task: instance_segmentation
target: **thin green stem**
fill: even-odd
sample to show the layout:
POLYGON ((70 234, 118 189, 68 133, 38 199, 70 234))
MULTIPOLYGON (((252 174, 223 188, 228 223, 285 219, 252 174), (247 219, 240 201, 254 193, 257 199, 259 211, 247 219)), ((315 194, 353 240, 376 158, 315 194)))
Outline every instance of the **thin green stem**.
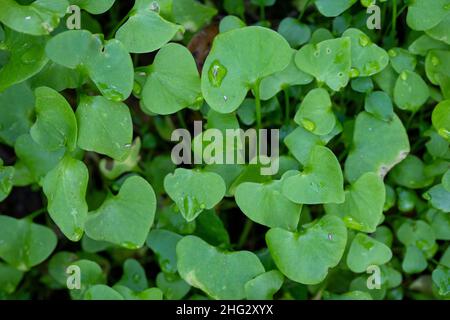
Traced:
POLYGON ((266 17, 265 19, 265 7, 266 6, 262 5, 260 7, 260 21, 265 21, 266 17))
POLYGON ((311 0, 306 0, 306 1, 299 16, 297 20, 300 22, 303 17, 307 7, 308 7, 309 4, 311 0))
POLYGON ((289 93, 287 88, 286 88, 282 91, 284 91, 285 107, 285 124, 288 124, 290 120, 290 102, 289 93))
POLYGON ((258 130, 262 128, 262 116, 261 109, 260 90, 260 81, 258 80, 255 85, 253 90, 254 92, 255 97, 256 113, 257 128, 258 130))
POLYGON ((126 21, 130 16, 131 12, 131 11, 124 17, 123 17, 121 21, 116 25, 115 26, 112 31, 108 34, 108 39, 110 39, 114 37, 117 31, 126 21))
POLYGON ((177 117, 178 120, 180 125, 185 129, 187 129, 187 126, 183 116, 182 111, 180 111, 176 113, 177 117))
POLYGON ((394 37, 395 36, 397 28, 396 26, 397 18, 397 0, 393 0, 393 4, 392 19, 392 26, 391 33, 394 37))
POLYGON ((35 211, 28 215, 26 218, 32 221, 33 220, 37 217, 43 213, 44 213, 48 210, 46 208, 42 208, 40 209, 35 211))
POLYGON ((240 236, 237 246, 238 249, 243 247, 247 241, 249 235, 254 222, 249 219, 247 219, 243 228, 243 230, 240 236))

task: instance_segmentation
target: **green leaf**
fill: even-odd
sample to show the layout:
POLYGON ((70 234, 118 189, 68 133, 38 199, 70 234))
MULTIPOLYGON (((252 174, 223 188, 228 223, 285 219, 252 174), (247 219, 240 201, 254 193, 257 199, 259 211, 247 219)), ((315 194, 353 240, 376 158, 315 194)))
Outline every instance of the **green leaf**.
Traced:
POLYGON ((292 202, 282 194, 282 186, 284 180, 295 172, 284 175, 282 180, 267 182, 269 183, 259 183, 245 182, 237 186, 235 193, 236 203, 246 216, 252 220, 263 225, 274 228, 278 227, 293 231, 296 230, 299 220, 302 206, 292 202))
POLYGON ((201 81, 202 93, 207 103, 215 110, 222 113, 229 113, 237 109, 246 96, 249 89, 254 89, 263 78, 286 68, 290 61, 292 52, 286 40, 276 32, 266 28, 253 26, 233 30, 218 35, 214 40, 213 46, 204 64, 201 81))
POLYGON ((149 233, 146 244, 155 254, 161 269, 164 273, 173 274, 177 273, 176 249, 176 245, 183 237, 173 232, 161 229, 157 230, 153 230, 149 233))
POLYGON ((60 33, 52 38, 48 43, 45 50, 49 58, 56 63, 71 69, 78 69, 89 76, 103 95, 107 98, 114 101, 122 101, 129 97, 132 91, 134 75, 131 57, 121 42, 115 39, 104 41, 100 35, 92 35, 89 31, 83 30, 72 30, 60 33))
POLYGON ((123 43, 129 52, 138 53, 152 52, 160 48, 172 39, 178 31, 182 31, 181 27, 168 21, 161 17, 157 11, 159 7, 158 2, 150 0, 136 0, 133 8, 129 14, 129 18, 125 24, 120 27, 115 36, 117 40, 123 43), (152 30, 151 35, 148 34, 148 30, 152 30))
POLYGON ((349 182, 353 182, 366 172, 374 172, 383 178, 393 167, 404 159, 408 155, 410 148, 407 133, 400 119, 395 114, 392 120, 388 122, 377 119, 365 111, 357 115, 353 137, 353 146, 345 162, 345 176, 349 182))
POLYGON ((188 222, 192 221, 205 209, 211 209, 219 203, 225 195, 226 189, 225 181, 216 173, 197 170, 191 170, 179 168, 172 174, 168 174, 164 180, 164 187, 167 193, 176 204, 182 215, 188 222))
POLYGON ((124 300, 122 296, 120 293, 110 287, 100 284, 99 285, 95 285, 91 287, 85 292, 83 300, 124 300))
POLYGON ((450 99, 450 51, 438 50, 430 50, 426 57, 425 64, 425 68, 426 74, 430 82, 441 87, 442 94, 445 99, 450 99))
POLYGON ((322 282, 328 274, 328 269, 336 266, 339 262, 344 252, 347 239, 347 231, 343 222, 337 217, 328 215, 308 225, 298 233, 294 233, 281 229, 277 228, 269 230, 266 235, 266 241, 272 257, 277 267, 285 276, 294 281, 304 284, 316 284, 322 282))
POLYGON ((394 92, 394 100, 396 104, 400 109, 415 112, 428 100, 430 93, 427 85, 425 82, 417 73, 409 71, 403 71, 400 75, 395 85, 394 92))
POLYGON ((275 293, 280 289, 283 284, 284 280, 284 276, 280 272, 276 270, 271 270, 260 275, 249 281, 245 284, 245 288, 247 300, 272 300, 275 293))
POLYGON ((450 192, 445 189, 442 184, 438 184, 434 186, 424 194, 424 198, 429 201, 431 205, 435 208, 445 212, 447 213, 450 212, 450 192))
POLYGON ((265 272, 264 268, 257 256, 250 252, 246 251, 228 252, 220 251, 216 248, 209 245, 198 237, 192 236, 185 236, 178 244, 176 249, 178 262, 178 269, 181 276, 184 280, 192 286, 201 290, 213 298, 222 300, 239 299, 246 298, 245 285, 248 281, 265 272))
POLYGON ((430 29, 425 31, 427 35, 435 39, 447 43, 445 44, 450 44, 450 37, 448 25, 450 24, 450 14, 447 14, 446 18, 445 18, 437 25, 430 29))
POLYGON ((437 105, 433 111, 432 116, 432 124, 439 134, 447 140, 450 141, 450 100, 446 100, 441 102, 437 105))
POLYGON ((138 136, 133 143, 131 147, 130 152, 128 156, 125 160, 121 161, 112 160, 108 159, 101 159, 99 165, 100 170, 105 177, 111 180, 115 179, 127 172, 136 171, 138 170, 138 164, 140 160, 141 142, 138 136))
POLYGON ((45 35, 49 34, 59 25, 60 19, 65 16, 67 8, 69 5, 68 1, 64 0, 38 0, 33 2, 29 5, 22 5, 13 0, 0 0, 0 22, 12 29, 19 32, 34 35, 45 35))
POLYGON ((34 141, 28 133, 18 138, 15 145, 15 150, 16 154, 28 170, 34 182, 41 183, 41 179, 56 166, 63 157, 65 152, 64 148, 53 151, 48 151, 34 141))
POLYGON ((67 281, 68 275, 66 272, 68 267, 74 263, 75 261, 79 260, 78 256, 74 253, 65 251, 60 251, 52 256, 48 263, 48 272, 51 277, 62 287, 67 286, 67 281))
POLYGON ((323 41, 317 44, 308 44, 302 47, 297 53, 295 59, 296 64, 299 69, 315 77, 319 83, 326 83, 333 91, 338 91, 347 85, 350 78, 351 60, 351 41, 349 37, 342 38, 323 41))
POLYGON ((402 263, 402 267, 403 271, 409 274, 419 273, 425 270, 427 266, 427 261, 423 252, 415 246, 411 245, 407 246, 405 255, 402 263))
POLYGON ((306 129, 317 135, 325 135, 330 133, 336 125, 336 119, 332 107, 332 103, 329 94, 325 89, 317 88, 309 91, 303 100, 295 116, 294 120, 297 124, 301 125, 306 129))
POLYGON ((40 87, 35 90, 36 102, 36 122, 31 128, 30 132, 31 136, 38 144, 51 151, 67 146, 68 150, 71 151, 75 150, 77 139, 77 121, 74 113, 71 107, 64 97, 54 90, 47 87, 40 87))
POLYGON ((131 258, 126 260, 123 264, 123 273, 121 279, 115 284, 118 285, 127 287, 131 290, 141 292, 148 288, 148 283, 144 268, 141 265, 137 260, 131 258))
POLYGON ((303 172, 290 176, 283 181, 282 188, 282 194, 294 203, 305 204, 334 203, 341 203, 344 201, 343 178, 341 169, 338 161, 332 151, 325 147, 320 146, 316 146, 312 149, 309 161, 305 164, 303 172))
POLYGON ((325 206, 327 213, 337 215, 341 217, 345 223, 347 227, 353 229, 364 232, 374 232, 377 226, 380 222, 383 216, 383 209, 385 201, 385 188, 382 179, 374 173, 369 172, 364 174, 349 187, 345 192, 345 202, 341 204, 328 204, 325 206))
POLYGON ((207 242, 214 246, 229 247, 230 243, 230 238, 227 230, 223 222, 217 213, 213 210, 205 210, 195 221, 196 226, 195 231, 195 235, 203 239, 207 242))
POLYGON ((219 26, 219 32, 221 33, 235 29, 242 28, 246 26, 245 22, 244 22, 236 16, 228 15, 221 19, 219 26))
POLYGON ((364 234, 358 233, 355 237, 352 242, 348 253, 346 262, 349 268, 354 272, 358 273, 365 272, 369 266, 374 265, 380 266, 390 261, 392 257, 392 253, 390 249, 384 244, 364 234))
POLYGON ((92 14, 101 14, 109 10, 113 5, 115 1, 116 0, 97 0, 93 1, 89 0, 68 0, 71 4, 79 6, 82 9, 92 14))
POLYGON ((15 171, 14 167, 10 166, 3 166, 1 159, 0 161, 0 202, 7 198, 11 191, 13 186, 13 179, 15 172, 15 171))
POLYGON ((84 259, 75 262, 70 265, 79 267, 80 273, 82 275, 80 279, 80 289, 70 290, 70 294, 72 299, 79 300, 83 298, 87 290, 91 287, 98 284, 106 284, 106 277, 102 269, 96 262, 84 259))
POLYGON ((429 51, 435 49, 440 50, 444 50, 448 48, 448 45, 440 41, 434 39, 424 34, 418 38, 409 46, 408 50, 413 54, 417 55, 426 56, 429 51))
POLYGON ((432 273, 432 279, 434 283, 438 287, 440 295, 445 296, 449 294, 450 292, 450 269, 446 267, 442 266, 438 266, 432 273))
POLYGON ((431 209, 427 214, 427 220, 429 221, 434 233, 437 240, 450 240, 450 215, 441 211, 431 209))
POLYGON ((315 0, 315 4, 317 8, 321 14, 327 17, 334 17, 338 16, 345 11, 351 7, 358 0, 315 0))
POLYGON ((56 247, 57 242, 57 238, 54 232, 47 227, 33 223, 27 219, 16 219, 8 216, 0 215, 0 257, 10 265, 22 271, 26 271, 47 259, 56 247))
POLYGON ((23 277, 24 273, 21 271, 2 263, 0 263, 0 292, 4 292, 8 294, 10 294, 14 292, 21 281, 23 277))
POLYGON ((398 240, 406 246, 414 246, 424 251, 431 249, 435 243, 435 236, 432 228, 425 222, 421 220, 414 221, 412 220, 407 220, 399 227, 396 233, 398 240))
POLYGON ((393 48, 388 51, 390 58, 391 64, 394 70, 399 74, 405 71, 409 71, 414 72, 416 67, 417 61, 415 56, 408 51, 404 49, 400 48, 393 48))
POLYGON ((145 242, 148 233, 153 223, 156 207, 156 197, 152 188, 148 182, 142 178, 137 176, 131 176, 122 185, 118 194, 114 196, 110 195, 97 210, 90 212, 85 225, 85 230, 88 236, 95 240, 105 241, 113 243, 129 249, 136 249, 141 247, 145 242))
POLYGON ((134 291, 131 289, 125 286, 119 285, 115 284, 117 285, 114 285, 112 289, 113 289, 119 293, 124 299, 125 300, 162 300, 163 296, 163 292, 160 289, 156 288, 151 288, 138 292, 134 291))
POLYGON ((13 85, 24 81, 35 75, 44 68, 48 61, 48 59, 45 54, 46 37, 38 37, 16 32, 6 28, 6 38, 4 42, 5 49, 8 53, 7 63, 0 68, 0 92, 1 92, 13 85))
POLYGON ((211 22, 212 18, 216 15, 218 11, 214 8, 210 6, 205 5, 198 1, 192 0, 173 0, 172 11, 173 18, 176 23, 183 25, 185 29, 192 32, 196 32, 200 29, 207 24, 211 22))
POLYGON ((391 171, 390 176, 396 184, 407 188, 414 189, 420 189, 428 186, 433 182, 433 178, 427 177, 424 171, 425 167, 422 161, 417 157, 413 155, 409 155, 391 171))
POLYGON ((176 274, 167 274, 160 272, 156 278, 156 283, 163 293, 167 300, 179 300, 184 298, 192 287, 176 274))
POLYGON ((283 19, 280 23, 278 27, 278 31, 289 43, 292 48, 297 48, 306 43, 310 39, 311 35, 311 30, 309 26, 305 24, 301 23, 296 19, 291 17, 288 17, 283 19))
POLYGON ((48 210, 51 217, 66 237, 73 241, 79 241, 83 234, 84 224, 87 217, 88 207, 85 199, 89 176, 88 169, 84 163, 66 156, 60 162, 55 168, 46 175, 43 182, 43 189, 48 201, 48 210))
POLYGON ((415 0, 408 3, 407 23, 410 28, 414 30, 421 31, 426 30, 432 28, 440 23, 450 12, 450 5, 448 0, 436 0, 432 1, 422 0, 415 0))
POLYGON ((354 28, 350 28, 343 33, 342 37, 349 37, 351 40, 351 51, 352 71, 352 75, 363 77, 371 76, 382 71, 389 63, 389 57, 386 51, 375 44, 371 40, 366 34, 359 30, 354 28))
MULTIPOLYGON (((272 98, 279 92, 283 90, 287 90, 288 87, 300 85, 305 85, 312 82, 313 78, 309 75, 300 70, 296 65, 294 59, 295 55, 294 54, 295 50, 291 50, 293 51, 292 58, 290 64, 286 68, 281 71, 275 73, 266 77, 261 81, 260 86, 261 100, 268 100, 272 98)), ((254 106, 251 110, 254 110, 254 106)))
POLYGON ((78 145, 82 150, 91 151, 107 155, 116 160, 121 161, 125 160, 129 156, 133 134, 133 126, 130 112, 128 108, 124 103, 111 101, 101 96, 82 96, 76 112, 79 128, 78 145))
POLYGON ((388 94, 382 91, 375 91, 368 94, 365 99, 365 106, 364 104, 365 111, 371 114, 375 117, 381 120, 387 121, 391 121, 394 115, 393 106, 392 101, 388 94))
POLYGON ((32 125, 32 118, 35 101, 33 93, 26 83, 22 83, 13 86, 0 93, 0 112, 2 116, 0 118, 0 141, 8 145, 13 146, 20 135, 28 133, 32 125))
POLYGON ((166 45, 159 50, 155 58, 153 65, 149 67, 150 71, 145 84, 142 94, 144 111, 163 115, 172 114, 202 101, 200 85, 200 79, 195 61, 188 49, 178 44, 171 43, 166 45))

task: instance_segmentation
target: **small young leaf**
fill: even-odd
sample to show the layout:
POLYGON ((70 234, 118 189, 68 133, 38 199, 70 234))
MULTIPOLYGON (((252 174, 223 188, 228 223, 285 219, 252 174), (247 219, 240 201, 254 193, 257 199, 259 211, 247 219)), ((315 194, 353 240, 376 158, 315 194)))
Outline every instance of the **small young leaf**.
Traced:
POLYGON ((347 264, 350 269, 354 272, 358 273, 365 272, 368 267, 372 265, 380 266, 390 261, 392 257, 392 253, 390 249, 384 244, 364 234, 358 233, 353 240, 348 253, 347 258, 347 264))

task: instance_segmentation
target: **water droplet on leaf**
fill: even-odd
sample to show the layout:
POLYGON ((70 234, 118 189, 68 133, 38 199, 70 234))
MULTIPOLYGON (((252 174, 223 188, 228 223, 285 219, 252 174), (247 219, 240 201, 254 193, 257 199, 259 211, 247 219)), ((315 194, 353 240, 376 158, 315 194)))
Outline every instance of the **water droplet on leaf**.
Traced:
POLYGON ((366 35, 360 35, 359 40, 359 44, 363 47, 365 47, 370 44, 371 41, 370 40, 366 35))
POLYGON ((209 80, 213 87, 219 87, 226 76, 227 74, 227 69, 217 60, 215 60, 211 65, 209 70, 208 75, 209 80))
POLYGON ((314 131, 314 130, 316 127, 315 123, 308 119, 303 118, 302 120, 301 118, 301 122, 304 128, 309 131, 314 131))

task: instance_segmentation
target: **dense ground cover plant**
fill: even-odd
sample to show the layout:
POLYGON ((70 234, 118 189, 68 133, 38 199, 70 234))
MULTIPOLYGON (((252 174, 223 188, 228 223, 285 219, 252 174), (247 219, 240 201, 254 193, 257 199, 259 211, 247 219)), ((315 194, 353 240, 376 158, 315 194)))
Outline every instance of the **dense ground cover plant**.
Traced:
POLYGON ((0 299, 270 299, 448 299, 450 295, 450 148, 450 0, 297 0, 293 1, 253 0, 198 1, 194 0, 0 0, 0 299), (262 163, 213 163, 230 151, 220 147, 208 160, 193 165, 175 164, 170 154, 177 143, 170 138, 177 127, 191 132, 199 120, 204 131, 192 138, 194 157, 215 143, 205 138, 212 132, 250 128, 279 130, 279 163, 272 175, 262 174, 262 163))

